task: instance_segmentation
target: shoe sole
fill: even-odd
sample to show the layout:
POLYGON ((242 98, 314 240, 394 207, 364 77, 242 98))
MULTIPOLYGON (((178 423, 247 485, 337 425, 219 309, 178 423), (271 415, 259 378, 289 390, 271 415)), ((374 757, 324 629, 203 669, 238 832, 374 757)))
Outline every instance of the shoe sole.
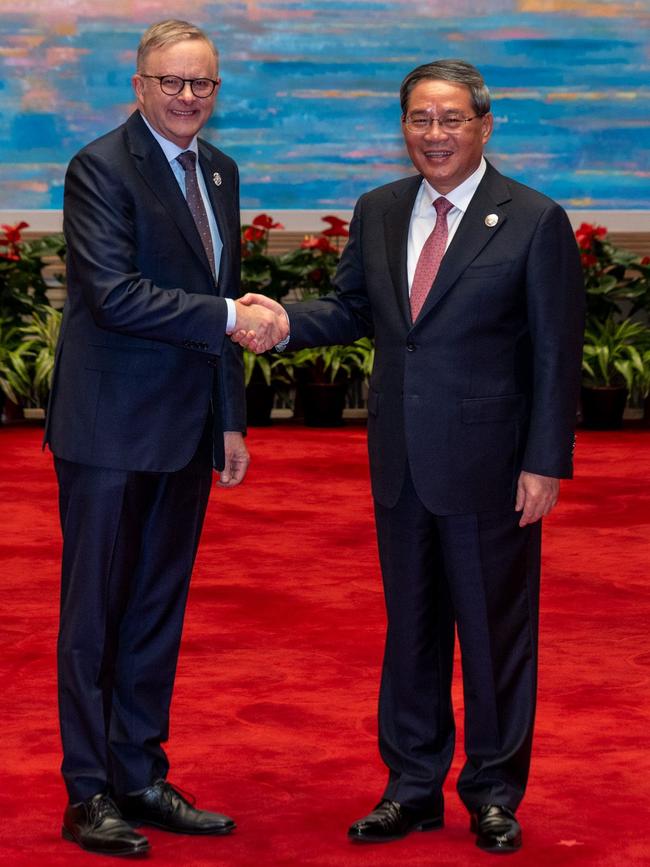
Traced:
POLYGON ((142 826, 153 827, 167 832, 191 836, 226 836, 236 829, 236 823, 223 829, 211 830, 196 830, 176 829, 164 824, 146 820, 135 819, 127 817, 123 818, 133 827, 138 827, 142 826))
POLYGON ((83 842, 76 837, 66 828, 62 826, 62 838, 76 844, 83 850, 94 854, 98 854, 110 856, 125 857, 138 857, 148 852, 151 848, 151 844, 147 842, 147 844, 135 849, 131 848, 127 848, 123 850, 111 850, 109 851, 85 845, 83 842))
POLYGON ((444 826, 444 819, 440 818, 436 818, 419 823, 410 828, 402 834, 390 836, 359 835, 348 832, 348 839, 354 843, 379 843, 396 841, 402 839, 413 831, 428 832, 442 829, 444 826))
POLYGON ((521 843, 515 846, 485 845, 481 844, 477 839, 476 844, 482 851, 492 854, 500 854, 504 855, 517 853, 521 848, 521 843))

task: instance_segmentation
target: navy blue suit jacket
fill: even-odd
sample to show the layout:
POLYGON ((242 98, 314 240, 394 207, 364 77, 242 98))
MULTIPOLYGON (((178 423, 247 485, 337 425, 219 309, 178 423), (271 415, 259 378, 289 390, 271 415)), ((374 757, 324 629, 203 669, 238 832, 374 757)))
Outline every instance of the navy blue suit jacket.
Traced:
POLYGON ((376 354, 368 401, 368 436, 373 494, 381 504, 391 507, 400 495, 407 459, 419 498, 435 514, 458 514, 511 506, 520 469, 555 477, 569 477, 572 472, 572 449, 580 372, 584 306, 583 278, 576 243, 565 211, 549 198, 499 174, 490 164, 444 257, 432 289, 415 324, 410 315, 407 278, 407 246, 410 217, 422 177, 399 180, 363 195, 357 204, 332 296, 288 307, 291 329, 289 348, 350 342, 362 335, 375 334, 376 354), (499 217, 495 226, 485 225, 489 214, 499 217))
POLYGON ((245 405, 241 352, 225 335, 227 307, 224 297, 236 298, 240 291, 240 236, 238 171, 234 162, 222 152, 199 139, 199 160, 223 243, 217 287, 188 206, 164 154, 137 111, 123 125, 82 149, 70 163, 65 180, 64 228, 67 244, 67 299, 57 356, 45 438, 56 456, 70 461, 121 470, 170 472, 186 466, 196 449, 212 402, 214 417, 214 465, 220 470, 224 460, 223 431, 245 429, 245 405), (212 180, 216 172, 222 180, 218 187, 212 180))

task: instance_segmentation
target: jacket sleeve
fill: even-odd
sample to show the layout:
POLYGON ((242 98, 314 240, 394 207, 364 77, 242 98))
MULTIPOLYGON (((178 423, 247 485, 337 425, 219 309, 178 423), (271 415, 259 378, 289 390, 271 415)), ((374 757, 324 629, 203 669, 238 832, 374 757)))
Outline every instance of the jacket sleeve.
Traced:
POLYGON ((567 215, 561 207, 554 203, 542 213, 532 238, 527 264, 526 285, 528 322, 532 345, 532 397, 529 426, 522 468, 527 471, 559 478, 572 476, 572 454, 580 381, 585 309, 584 283, 577 245, 567 215))
POLYGON ((350 225, 350 236, 339 263, 334 281, 334 291, 321 299, 288 305, 287 309, 290 325, 289 349, 296 349, 305 347, 344 344, 351 343, 363 336, 372 336, 373 328, 371 312, 366 286, 361 245, 363 196, 357 204, 350 225))

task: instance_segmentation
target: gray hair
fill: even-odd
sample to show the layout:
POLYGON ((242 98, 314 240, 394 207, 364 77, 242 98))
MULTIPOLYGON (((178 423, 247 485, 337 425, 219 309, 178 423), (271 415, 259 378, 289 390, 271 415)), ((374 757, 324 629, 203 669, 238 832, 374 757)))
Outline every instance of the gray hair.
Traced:
POLYGON ((218 64, 219 55, 216 47, 208 35, 200 28, 186 21, 174 19, 168 19, 151 25, 145 32, 140 41, 137 52, 137 70, 142 71, 144 64, 149 53, 153 50, 185 40, 203 40, 211 49, 218 64))
POLYGON ((490 94, 481 74, 476 67, 466 61, 458 59, 443 59, 421 65, 412 70, 404 79, 400 87, 400 100, 402 116, 406 116, 408 102, 412 91, 418 83, 424 80, 442 80, 466 86, 470 92, 473 108, 477 115, 484 115, 490 111, 490 94))

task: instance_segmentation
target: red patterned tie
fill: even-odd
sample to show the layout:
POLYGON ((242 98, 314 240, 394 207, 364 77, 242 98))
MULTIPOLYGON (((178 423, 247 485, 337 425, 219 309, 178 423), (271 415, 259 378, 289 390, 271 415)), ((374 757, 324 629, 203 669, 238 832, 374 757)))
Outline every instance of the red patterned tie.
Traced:
POLYGON ((192 151, 186 151, 178 155, 177 159, 185 171, 186 193, 187 204, 193 217, 214 276, 215 274, 215 262, 214 253, 207 214, 198 184, 196 165, 196 154, 192 151))
POLYGON ((443 197, 439 197, 433 202, 437 215, 435 226, 424 244, 417 263, 410 294, 410 301, 412 320, 416 320, 432 287, 445 251, 448 236, 447 215, 454 205, 443 197))

